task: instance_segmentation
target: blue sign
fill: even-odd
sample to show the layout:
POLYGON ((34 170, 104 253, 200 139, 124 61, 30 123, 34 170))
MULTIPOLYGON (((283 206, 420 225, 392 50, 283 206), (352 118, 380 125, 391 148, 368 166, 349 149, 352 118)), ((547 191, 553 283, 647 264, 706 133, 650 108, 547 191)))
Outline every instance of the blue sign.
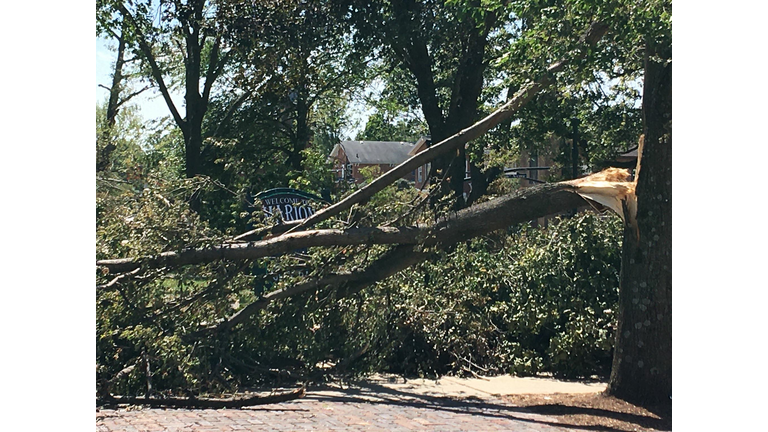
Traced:
POLYGON ((271 217, 276 214, 278 214, 282 222, 287 222, 305 219, 311 216, 322 203, 329 203, 321 197, 291 188, 277 188, 259 193, 255 196, 261 201, 263 210, 266 217, 271 217))

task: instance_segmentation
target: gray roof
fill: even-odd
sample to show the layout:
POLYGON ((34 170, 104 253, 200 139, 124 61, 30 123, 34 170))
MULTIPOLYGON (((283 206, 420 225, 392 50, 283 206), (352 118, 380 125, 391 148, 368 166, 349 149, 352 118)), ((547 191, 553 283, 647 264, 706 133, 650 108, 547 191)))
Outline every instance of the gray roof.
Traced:
POLYGON ((638 148, 636 147, 618 156, 616 160, 620 162, 627 162, 632 161, 637 159, 638 155, 638 148))
POLYGON ((350 163, 365 164, 398 164, 409 158, 409 151, 414 148, 415 144, 407 142, 375 141, 344 141, 338 144, 342 147, 350 163))

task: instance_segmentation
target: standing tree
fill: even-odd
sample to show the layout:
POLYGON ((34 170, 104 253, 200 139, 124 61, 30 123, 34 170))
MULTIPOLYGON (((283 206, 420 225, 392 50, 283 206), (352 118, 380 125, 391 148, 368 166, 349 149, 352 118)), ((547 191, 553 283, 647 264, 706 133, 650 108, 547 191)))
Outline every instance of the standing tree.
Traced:
POLYGON ((223 72, 232 51, 225 49, 224 33, 225 27, 223 20, 227 10, 227 3, 204 0, 176 0, 157 3, 149 1, 130 2, 101 0, 96 4, 101 14, 121 23, 124 33, 130 32, 135 45, 131 47, 142 60, 143 66, 160 92, 176 124, 183 134, 185 151, 185 171, 188 179, 202 173, 201 154, 203 139, 202 127, 215 81, 223 72), (175 80, 180 80, 185 96, 185 111, 183 115, 172 99, 171 93, 175 80), (179 56, 183 58, 182 69, 177 70, 175 61, 179 56))
POLYGON ((652 2, 650 14, 659 18, 655 28, 646 31, 643 100, 644 144, 641 148, 641 158, 637 174, 637 222, 639 230, 625 229, 621 270, 619 322, 613 364, 608 393, 626 400, 651 404, 669 402, 672 390, 672 120, 672 52, 671 29, 671 1, 652 2))
MULTIPOLYGON (((111 154, 117 147, 113 140, 114 129, 116 125, 118 114, 121 107, 134 97, 148 89, 146 86, 125 95, 125 82, 132 74, 126 75, 124 68, 129 63, 134 62, 137 58, 126 59, 126 48, 129 35, 122 29, 114 29, 115 23, 110 19, 99 13, 97 23, 97 31, 118 41, 114 70, 110 87, 99 85, 109 91, 104 121, 97 142, 97 172, 105 170, 109 166, 111 154)), ((118 25, 123 28, 126 22, 122 21, 118 25)))

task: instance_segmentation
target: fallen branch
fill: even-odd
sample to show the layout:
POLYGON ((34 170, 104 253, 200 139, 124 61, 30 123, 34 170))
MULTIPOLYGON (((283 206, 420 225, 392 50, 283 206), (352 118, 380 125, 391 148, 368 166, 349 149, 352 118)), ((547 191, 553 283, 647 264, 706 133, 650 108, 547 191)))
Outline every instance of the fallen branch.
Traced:
POLYGON ((374 244, 414 244, 418 242, 418 236, 424 233, 422 229, 414 227, 376 227, 372 228, 357 228, 344 230, 332 229, 311 231, 288 234, 262 241, 243 243, 225 244, 203 249, 194 249, 178 252, 165 252, 159 255, 136 259, 132 258, 105 260, 99 260, 96 264, 105 268, 111 273, 132 272, 139 268, 177 267, 185 265, 206 263, 224 259, 236 261, 282 255, 304 248, 322 246, 374 244))
POLYGON ((167 398, 163 399, 115 396, 108 398, 97 400, 97 406, 132 405, 138 405, 149 406, 155 408, 185 408, 208 409, 229 409, 284 402, 301 398, 303 398, 306 394, 305 386, 287 393, 274 394, 266 396, 259 395, 242 398, 227 398, 223 399, 201 398, 167 398))
POLYGON ((385 244, 416 245, 433 246, 442 242, 454 243, 463 239, 467 239, 518 223, 563 211, 562 206, 566 204, 575 207, 583 203, 579 197, 571 193, 576 187, 567 183, 555 183, 536 186, 462 210, 434 225, 423 227, 375 227, 317 230, 286 234, 266 240, 247 243, 225 244, 203 249, 192 249, 178 252, 172 251, 149 257, 100 260, 95 263, 113 273, 134 271, 138 268, 178 267, 186 265, 201 264, 223 259, 235 261, 282 255, 301 249, 319 246, 337 246, 385 244))

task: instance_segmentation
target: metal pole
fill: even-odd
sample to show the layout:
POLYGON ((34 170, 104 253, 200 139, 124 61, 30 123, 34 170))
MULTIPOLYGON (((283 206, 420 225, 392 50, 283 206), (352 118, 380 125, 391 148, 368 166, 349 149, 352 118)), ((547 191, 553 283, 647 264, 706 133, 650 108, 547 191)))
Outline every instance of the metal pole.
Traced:
MULTIPOLYGON (((579 176, 578 169, 578 146, 577 148, 578 140, 578 133, 579 119, 574 117, 571 121, 572 127, 572 152, 571 156, 572 162, 572 178, 575 179, 579 176)), ((577 215, 577 209, 573 208, 571 214, 573 216, 577 215)))
POLYGON ((579 174, 578 171, 578 131, 579 121, 577 118, 573 118, 572 121, 573 134, 572 145, 572 152, 571 156, 572 162, 572 177, 573 179, 577 178, 579 174))

